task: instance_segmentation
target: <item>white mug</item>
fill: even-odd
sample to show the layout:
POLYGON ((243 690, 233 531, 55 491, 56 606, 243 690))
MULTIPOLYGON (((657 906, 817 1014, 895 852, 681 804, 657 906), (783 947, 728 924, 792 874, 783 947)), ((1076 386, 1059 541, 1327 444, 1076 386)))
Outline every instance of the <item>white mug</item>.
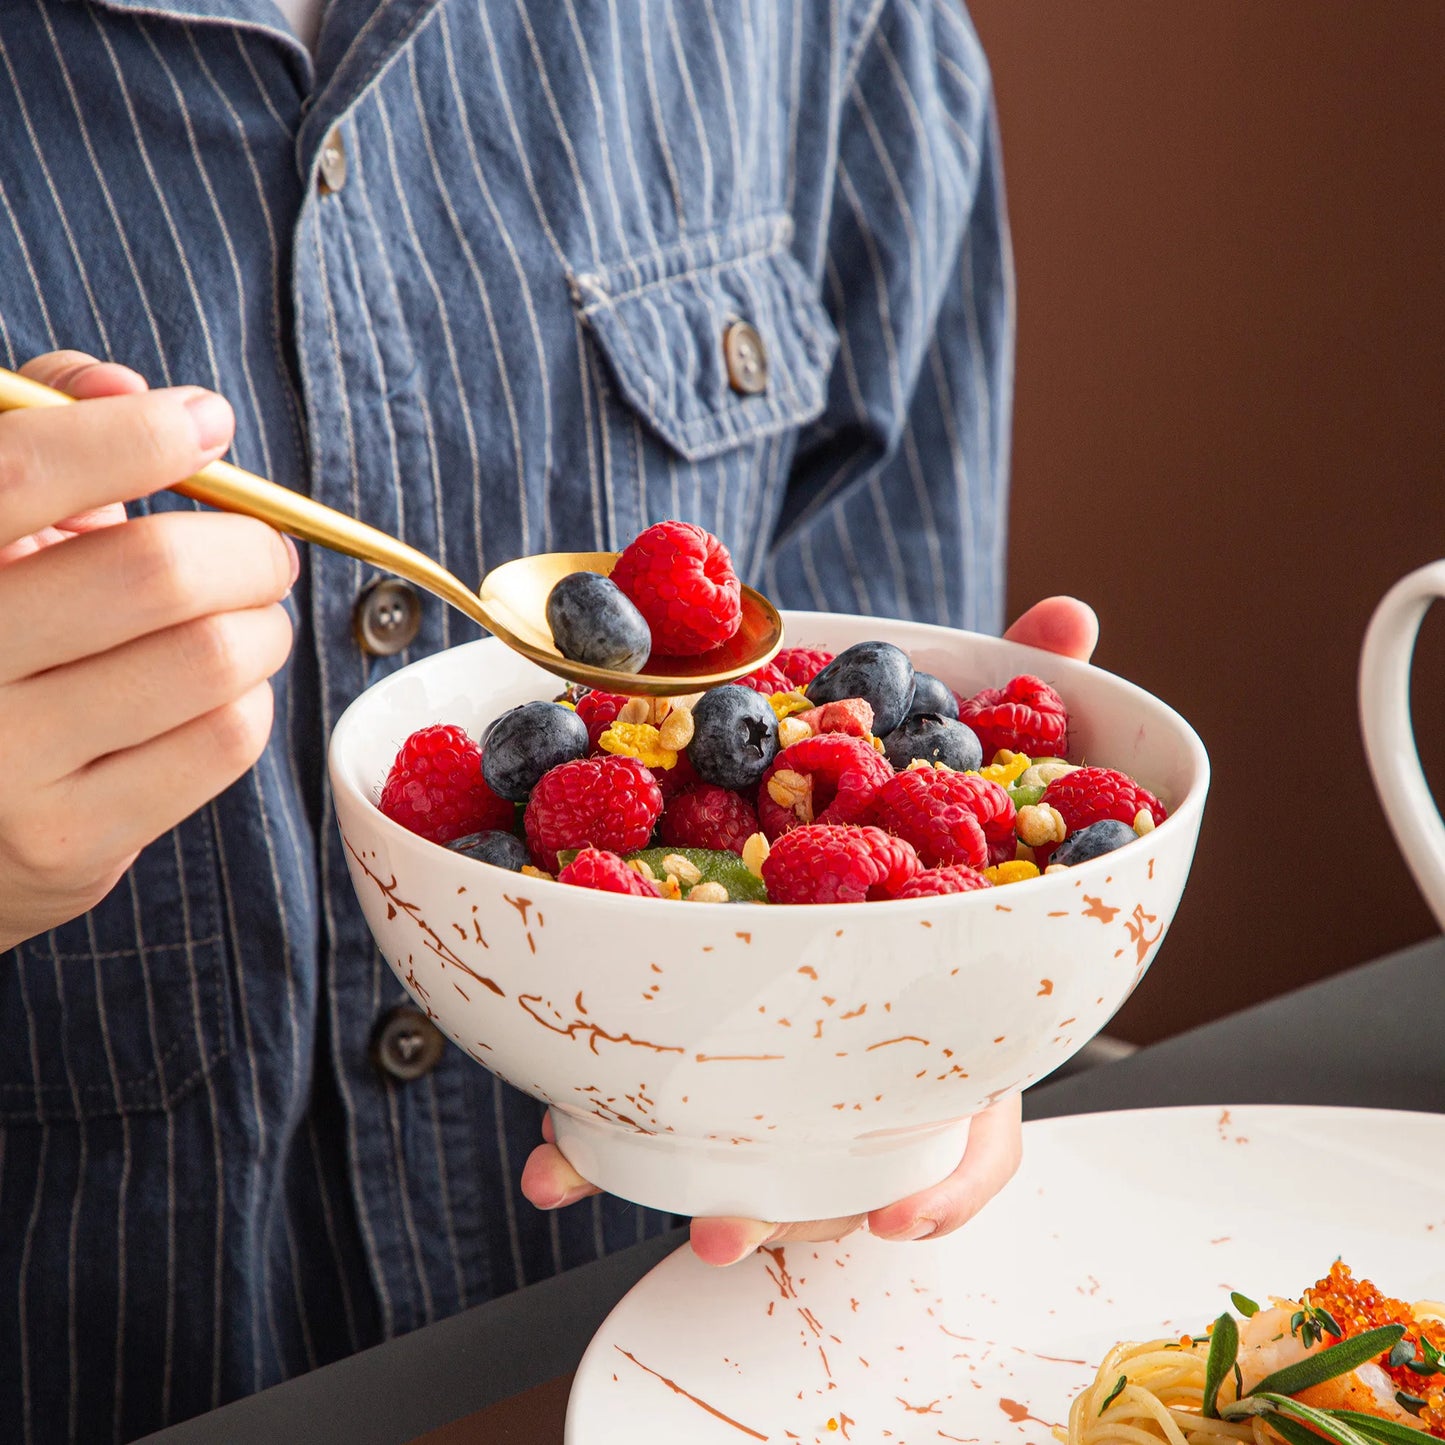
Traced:
POLYGON ((1424 566, 1401 579, 1382 599, 1368 626, 1361 657, 1359 677, 1359 708, 1366 753, 1377 793, 1396 840, 1420 890, 1441 927, 1445 931, 1445 828, 1419 761, 1410 714, 1410 668, 1417 634, 1430 604, 1445 595, 1445 559, 1424 566))

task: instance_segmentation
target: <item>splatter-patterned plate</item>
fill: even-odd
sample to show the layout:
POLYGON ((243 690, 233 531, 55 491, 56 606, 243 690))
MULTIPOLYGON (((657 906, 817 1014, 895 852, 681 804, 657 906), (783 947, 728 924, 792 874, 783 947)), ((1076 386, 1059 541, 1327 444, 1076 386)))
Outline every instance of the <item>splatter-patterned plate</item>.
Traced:
POLYGON ((592 1342, 575 1378, 567 1419, 566 1445, 743 1445, 747 1441, 934 1445, 951 1440, 989 1445, 1044 1445, 1103 1354, 1115 1341, 1201 1330, 1238 1290, 1254 1297, 1297 1293, 1325 1273, 1337 1255, 1393 1295, 1445 1298, 1445 1116, 1301 1107, 1233 1107, 1135 1111, 1065 1118, 1028 1125, 1024 1166, 1005 1194, 963 1231, 937 1243, 891 1244, 858 1235, 835 1245, 775 1247, 730 1270, 712 1270, 681 1248, 645 1277, 613 1311, 592 1342))

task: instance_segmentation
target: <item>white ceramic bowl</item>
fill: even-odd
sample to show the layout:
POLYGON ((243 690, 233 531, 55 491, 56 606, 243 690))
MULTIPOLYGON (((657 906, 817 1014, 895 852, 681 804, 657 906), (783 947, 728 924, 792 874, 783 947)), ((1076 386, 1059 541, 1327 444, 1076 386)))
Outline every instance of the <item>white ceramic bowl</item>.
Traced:
POLYGON ((838 615, 788 614, 789 642, 839 649, 864 638, 887 638, 965 695, 1028 671, 1054 682, 1071 710, 1071 756, 1125 770, 1164 800, 1171 817, 1145 838, 1067 872, 1000 889, 918 900, 827 906, 692 905, 606 894, 493 869, 420 839, 383 816, 373 803, 400 742, 416 728, 444 720, 478 733, 496 714, 523 701, 555 695, 555 680, 492 639, 459 647, 414 664, 366 691, 337 722, 328 759, 338 818, 356 891, 380 949, 421 1008, 477 1062, 551 1106, 559 1145, 578 1171, 612 1193, 658 1209, 782 1220, 845 1215, 878 1207, 943 1178, 959 1161, 970 1115, 1051 1072, 1099 1031, 1141 980, 1172 918, 1191 863, 1208 782, 1208 757, 1190 725, 1160 701, 1108 672, 991 638, 929 626, 838 615))

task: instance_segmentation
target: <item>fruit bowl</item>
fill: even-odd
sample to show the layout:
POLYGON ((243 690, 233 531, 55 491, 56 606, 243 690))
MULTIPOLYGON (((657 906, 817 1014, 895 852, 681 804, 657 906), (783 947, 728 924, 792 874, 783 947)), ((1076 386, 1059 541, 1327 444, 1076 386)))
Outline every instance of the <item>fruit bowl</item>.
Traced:
POLYGON ((790 641, 834 649, 881 637, 965 695, 1031 671, 1054 683, 1071 708, 1071 757, 1122 769, 1162 798, 1171 816, 1139 841, 1073 868, 997 889, 912 900, 807 906, 678 903, 598 892, 494 868, 420 839, 377 811, 378 790, 401 740, 428 723, 458 723, 475 736, 507 707, 555 694, 555 680, 493 639, 467 644, 418 662, 368 689, 342 715, 330 741, 329 768, 348 865, 364 913, 383 955, 421 1008, 480 1065, 550 1105, 560 1148, 582 1174, 623 1199, 683 1214, 732 1214, 775 1220, 841 1216, 876 1208, 944 1178, 960 1160, 970 1115, 1046 1076, 1097 1034, 1139 983, 1172 919, 1192 860, 1208 784, 1208 759, 1196 734, 1176 712, 1138 687, 1099 669, 1001 640, 937 627, 832 614, 792 613, 784 617, 790 641))

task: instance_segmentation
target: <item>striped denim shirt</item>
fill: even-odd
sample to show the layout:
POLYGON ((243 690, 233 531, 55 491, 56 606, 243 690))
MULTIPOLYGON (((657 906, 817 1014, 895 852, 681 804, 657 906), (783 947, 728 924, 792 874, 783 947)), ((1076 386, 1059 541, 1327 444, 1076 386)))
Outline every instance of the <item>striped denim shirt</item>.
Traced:
MULTIPOLYGON (((991 630, 1000 620, 1013 329, 1012 282, 988 70, 959 0, 331 0, 313 58, 267 0, 6 0, 0 7, 0 356, 8 366, 62 346, 125 362, 156 382, 216 387, 236 406, 235 461, 401 536, 471 583, 508 557, 539 550, 612 548, 665 515, 696 520, 724 538, 745 577, 787 605, 926 619, 991 630), (768 352, 767 390, 746 396, 729 388, 720 337, 736 317, 755 324, 768 352), (324 183, 321 154, 337 135, 346 171, 324 183)), ((540 1112, 454 1049, 426 1076, 404 1084, 374 1068, 368 1046, 376 1020, 403 999, 352 898, 324 783, 323 746, 339 713, 361 690, 406 662, 475 635, 467 622, 427 599, 417 640, 397 657, 367 657, 353 639, 353 604, 371 575, 362 564, 313 548, 291 600, 297 647, 278 683, 275 734, 253 773, 149 849, 99 907, 0 958, 0 1440, 128 1439, 637 1240, 669 1221, 618 1200, 590 1200, 548 1217, 529 1209, 516 1185, 540 1112)))

